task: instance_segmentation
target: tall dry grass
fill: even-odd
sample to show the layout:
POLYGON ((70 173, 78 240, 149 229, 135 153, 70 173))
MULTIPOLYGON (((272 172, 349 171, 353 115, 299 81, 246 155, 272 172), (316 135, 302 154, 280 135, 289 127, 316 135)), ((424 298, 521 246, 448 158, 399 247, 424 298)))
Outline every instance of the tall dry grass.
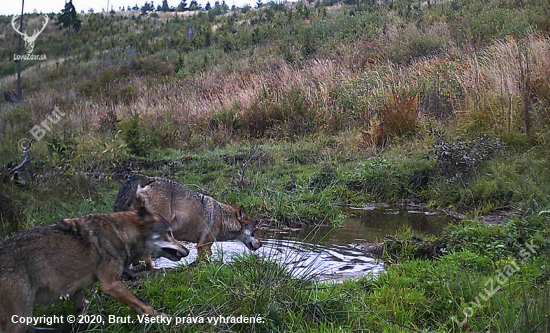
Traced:
MULTIPOLYGON (((291 91, 301 91, 306 101, 317 109, 320 118, 340 117, 338 121, 348 123, 336 128, 357 128, 368 131, 372 120, 384 113, 384 104, 394 90, 407 91, 418 97, 418 111, 421 117, 430 117, 444 112, 445 116, 466 115, 470 122, 483 129, 494 129, 495 133, 521 131, 524 100, 519 57, 530 63, 530 74, 535 92, 540 98, 533 97, 533 115, 535 124, 541 123, 540 118, 548 115, 547 105, 539 101, 545 98, 550 75, 550 40, 544 36, 533 34, 520 41, 512 38, 496 42, 481 51, 468 54, 451 43, 447 43, 442 54, 419 57, 409 64, 394 64, 389 54, 372 52, 371 48, 384 42, 385 35, 378 41, 367 42, 359 41, 349 47, 341 44, 330 57, 312 59, 294 64, 288 64, 272 50, 274 46, 257 47, 253 52, 262 58, 256 63, 253 56, 234 59, 232 64, 220 63, 207 72, 191 77, 128 74, 108 82, 104 89, 111 92, 86 96, 79 87, 98 78, 103 71, 118 71, 117 67, 98 56, 89 62, 61 63, 54 69, 46 64, 30 72, 24 80, 28 89, 24 103, 17 105, 2 105, 0 116, 3 125, 24 107, 33 113, 18 125, 29 129, 53 110, 55 104, 68 114, 63 120, 63 127, 82 133, 102 132, 106 120, 114 122, 136 114, 143 115, 146 126, 153 130, 163 123, 171 123, 176 127, 198 123, 205 117, 237 107, 237 113, 243 114, 253 106, 266 89, 275 95, 291 91), (120 93, 124 88, 131 95, 127 102, 114 103, 110 98, 120 93), (347 103, 340 103, 343 98, 348 98, 347 103)), ((445 35, 449 30, 445 27, 439 27, 430 34, 445 35)), ((7 130, 0 125, 0 134, 7 130)), ((402 117, 405 126, 409 119, 402 117)))

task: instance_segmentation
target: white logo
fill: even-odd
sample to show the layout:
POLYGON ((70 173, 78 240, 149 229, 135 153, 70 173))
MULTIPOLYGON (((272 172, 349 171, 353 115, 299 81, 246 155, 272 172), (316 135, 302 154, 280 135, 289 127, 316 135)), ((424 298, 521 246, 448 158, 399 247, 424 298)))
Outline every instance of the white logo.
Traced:
POLYGON ((23 32, 19 31, 19 28, 16 27, 16 19, 20 16, 14 16, 12 19, 12 26, 15 31, 22 36, 22 37, 25 42, 25 46, 27 51, 27 55, 28 57, 32 53, 34 48, 35 42, 38 37, 43 31, 47 25, 49 19, 47 15, 42 15, 45 19, 43 26, 40 31, 35 29, 32 35, 31 36, 27 35, 27 29, 23 32))

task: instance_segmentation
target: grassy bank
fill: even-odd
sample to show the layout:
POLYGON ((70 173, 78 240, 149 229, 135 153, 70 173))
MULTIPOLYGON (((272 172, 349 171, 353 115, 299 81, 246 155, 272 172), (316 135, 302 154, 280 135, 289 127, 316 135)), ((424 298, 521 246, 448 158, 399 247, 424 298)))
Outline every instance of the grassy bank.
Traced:
POLYGON ((545 202, 550 189, 547 147, 533 147, 529 151, 504 145, 486 137, 470 139, 442 139, 432 134, 420 135, 406 143, 386 147, 383 153, 370 149, 348 149, 347 142, 353 139, 353 133, 345 133, 339 136, 307 139, 292 143, 256 140, 234 142, 221 148, 191 151, 165 150, 154 151, 149 159, 134 159, 89 166, 84 175, 80 166, 81 160, 51 156, 53 162, 31 167, 26 175, 36 172, 43 174, 43 178, 29 183, 28 187, 22 189, 12 184, 4 187, 4 191, 14 198, 17 208, 26 215, 29 226, 53 221, 67 216, 98 212, 111 211, 118 186, 124 174, 136 172, 173 179, 196 191, 210 195, 223 202, 238 202, 254 215, 272 224, 296 227, 318 224, 338 224, 345 219, 340 208, 346 205, 361 206, 373 202, 394 203, 423 203, 435 209, 450 208, 477 216, 502 212, 516 213, 530 210, 533 203, 545 202))
MULTIPOLYGON (((522 219, 515 219, 504 228, 490 227, 468 222, 452 226, 446 231, 449 241, 448 254, 436 260, 411 260, 402 255, 400 265, 392 265, 375 280, 368 276, 338 284, 315 283, 309 279, 295 280, 285 267, 251 256, 242 257, 229 264, 214 262, 168 271, 158 271, 133 284, 132 289, 156 308, 184 321, 181 325, 110 324, 89 326, 90 331, 123 332, 212 332, 227 331, 250 332, 404 332, 546 332, 550 321, 548 317, 550 268, 548 258, 550 226, 546 217, 532 214, 522 219), (207 319, 221 317, 263 317, 264 323, 249 324, 223 323, 216 325, 208 324, 207 319), (204 323, 185 322, 194 317, 203 317, 204 323), (465 320, 464 312, 470 316, 462 328, 457 325, 465 320)), ((92 302, 88 314, 123 317, 129 316, 137 322, 137 317, 131 310, 100 294, 92 293, 88 296, 92 302)), ((40 308, 35 315, 70 314, 70 306, 58 305, 40 308)))

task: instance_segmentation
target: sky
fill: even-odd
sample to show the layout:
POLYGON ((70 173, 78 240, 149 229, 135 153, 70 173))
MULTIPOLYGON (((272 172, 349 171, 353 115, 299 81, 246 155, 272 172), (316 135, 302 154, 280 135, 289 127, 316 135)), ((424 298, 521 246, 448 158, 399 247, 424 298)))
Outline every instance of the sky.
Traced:
MULTIPOLYGON (((145 2, 145 0, 73 0, 73 4, 79 14, 83 9, 86 13, 89 8, 93 8, 96 13, 101 12, 104 7, 107 11, 107 3, 116 10, 121 6, 127 7, 129 4, 132 8, 136 4, 141 7, 145 2)), ((36 9, 38 13, 42 12, 44 13, 59 12, 64 8, 65 0, 24 0, 25 4, 24 13, 31 13, 36 9)), ((20 14, 21 8, 22 0, 0 0, 0 15, 7 15, 20 14)), ((230 7, 234 4, 239 7, 242 7, 245 3, 255 4, 256 0, 226 0, 226 2, 230 7)), ((181 0, 168 0, 168 5, 176 7, 181 0)), ((161 0, 154 0, 155 7, 163 2, 161 0)), ((204 6, 208 0, 198 0, 198 2, 204 6)), ((186 0, 187 4, 189 4, 191 0, 186 0)), ((216 0, 211 0, 212 5, 216 0)))

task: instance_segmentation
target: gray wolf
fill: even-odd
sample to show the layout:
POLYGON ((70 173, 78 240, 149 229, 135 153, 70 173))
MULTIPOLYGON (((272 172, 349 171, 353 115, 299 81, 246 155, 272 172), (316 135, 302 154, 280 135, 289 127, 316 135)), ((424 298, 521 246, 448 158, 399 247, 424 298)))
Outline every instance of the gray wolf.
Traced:
MULTIPOLYGON (((197 243, 198 255, 199 260, 212 253, 211 247, 215 240, 224 241, 236 239, 242 241, 247 248, 254 251, 261 247, 261 243, 254 235, 256 220, 246 214, 243 207, 238 207, 234 204, 228 205, 217 201, 212 197, 189 190, 182 184, 163 178, 140 175, 134 175, 121 186, 115 202, 114 211, 124 211, 142 205, 152 212, 160 215, 171 224, 175 239, 197 243)), ((152 268, 151 260, 146 260, 147 268, 152 268)))
POLYGON ((189 251, 174 238, 170 226, 162 217, 152 214, 142 207, 137 211, 131 211, 106 214, 95 214, 61 220, 51 225, 37 227, 15 235, 0 244, 0 333, 18 333, 28 331, 37 331, 34 327, 12 322, 12 316, 32 317, 34 305, 40 303, 49 304, 68 296, 75 306, 77 314, 82 312, 84 301, 83 290, 99 280, 103 293, 127 305, 140 313, 151 315, 158 315, 156 311, 139 299, 122 284, 119 279, 121 275, 131 262, 153 255, 157 257, 161 256, 176 261, 188 255, 189 251))

